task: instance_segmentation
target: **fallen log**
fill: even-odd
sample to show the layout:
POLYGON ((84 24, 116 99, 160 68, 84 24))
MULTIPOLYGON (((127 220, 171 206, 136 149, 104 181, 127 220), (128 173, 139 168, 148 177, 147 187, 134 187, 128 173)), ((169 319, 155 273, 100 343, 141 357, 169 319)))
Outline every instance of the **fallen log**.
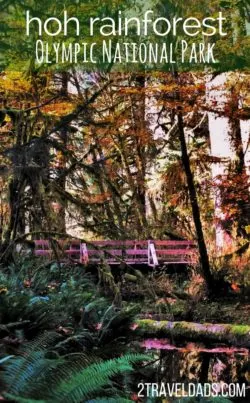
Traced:
POLYGON ((197 323, 182 321, 177 322, 165 321, 157 321, 150 319, 138 319, 134 325, 133 328, 139 336, 147 337, 151 336, 160 338, 165 337, 174 338, 175 340, 196 341, 215 343, 222 343, 239 347, 245 347, 250 348, 250 325, 228 324, 197 323))
POLYGON ((244 356, 249 356, 249 349, 241 347, 229 346, 224 346, 212 347, 208 348, 201 344, 204 344, 202 343, 187 342, 184 346, 179 347, 170 343, 168 339, 152 339, 147 339, 139 344, 149 350, 153 350, 178 351, 181 353, 186 353, 195 351, 197 353, 220 354, 234 355, 237 354, 244 356))

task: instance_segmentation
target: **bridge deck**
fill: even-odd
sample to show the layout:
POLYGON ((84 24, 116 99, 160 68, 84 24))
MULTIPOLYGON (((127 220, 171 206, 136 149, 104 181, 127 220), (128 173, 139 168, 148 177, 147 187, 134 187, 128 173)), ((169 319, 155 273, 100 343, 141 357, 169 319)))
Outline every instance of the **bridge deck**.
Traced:
POLYGON ((59 240, 51 242, 42 239, 38 240, 34 240, 35 246, 35 255, 50 258, 55 254, 64 260, 66 256, 71 260, 85 264, 94 263, 100 263, 103 258, 110 264, 115 265, 124 262, 131 265, 144 264, 154 267, 164 264, 197 264, 198 258, 197 248, 194 241, 151 240, 141 241, 132 240, 120 241, 114 241, 110 240, 104 241, 94 241, 88 244, 75 240, 59 240))

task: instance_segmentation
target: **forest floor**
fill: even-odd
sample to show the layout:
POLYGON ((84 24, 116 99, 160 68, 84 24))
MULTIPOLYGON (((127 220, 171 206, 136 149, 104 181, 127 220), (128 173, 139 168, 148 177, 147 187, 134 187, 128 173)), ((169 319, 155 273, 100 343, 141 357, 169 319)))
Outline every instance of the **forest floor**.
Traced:
MULTIPOLYGON (((128 268, 119 271, 114 269, 114 279, 106 266, 99 279, 97 269, 78 266, 61 267, 56 263, 41 265, 36 261, 28 260, 20 263, 15 272, 13 267, 4 268, 0 274, 0 360, 19 355, 21 350, 31 343, 36 347, 39 335, 57 335, 53 347, 60 360, 66 354, 76 356, 83 353, 93 354, 100 359, 114 359, 121 355, 138 353, 153 359, 152 364, 137 368, 132 377, 133 383, 131 389, 137 397, 139 380, 145 382, 170 383, 179 382, 188 383, 197 380, 201 383, 208 382, 248 382, 250 378, 249 363, 250 331, 250 301, 240 284, 235 291, 231 287, 212 298, 207 297, 204 288, 204 283, 198 273, 192 270, 170 274, 169 271, 147 271, 128 268)), ((23 360, 20 365, 27 365, 27 371, 38 385, 36 378, 30 370, 30 362, 23 360)), ((48 383, 49 393, 52 393, 49 374, 48 383)), ((8 392, 11 387, 7 382, 5 387, 8 392)), ((238 402, 249 401, 248 397, 238 402)), ((153 403, 163 402, 156 399, 153 403)), ((22 378, 23 366, 20 372, 22 378)), ((145 401, 138 398, 138 402, 145 401)), ((169 403, 173 400, 164 400, 169 403)))
POLYGON ((250 303, 244 302, 237 298, 235 300, 219 302, 215 301, 210 301, 206 303, 201 302, 194 308, 193 313, 193 317, 195 321, 219 322, 222 323, 233 323, 246 324, 250 325, 250 303))
POLYGON ((126 282, 122 288, 122 294, 125 300, 140 305, 140 316, 157 320, 167 320, 186 321, 202 323, 228 323, 235 324, 250 325, 250 296, 240 290, 222 290, 220 294, 216 295, 215 297, 207 298, 204 292, 204 283, 201 282, 199 277, 184 278, 181 276, 171 276, 164 273, 154 276, 150 275, 143 280, 143 285, 140 281, 135 283, 126 282))
POLYGON ((228 301, 226 300, 222 302, 212 301, 193 303, 191 307, 189 304, 179 300, 171 301, 171 307, 167 313, 167 309, 163 310, 163 305, 160 310, 157 305, 153 308, 151 304, 151 310, 149 307, 145 309, 145 313, 141 312, 141 316, 151 317, 158 320, 187 320, 195 322, 203 323, 207 322, 212 323, 226 323, 250 325, 250 304, 237 299, 234 301, 228 301))

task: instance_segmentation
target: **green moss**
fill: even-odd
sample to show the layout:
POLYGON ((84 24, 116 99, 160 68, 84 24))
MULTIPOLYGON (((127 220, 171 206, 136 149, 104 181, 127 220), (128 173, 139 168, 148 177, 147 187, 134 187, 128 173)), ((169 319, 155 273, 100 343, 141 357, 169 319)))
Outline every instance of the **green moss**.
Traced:
POLYGON ((230 327, 230 331, 232 334, 239 335, 249 335, 250 333, 250 326, 246 325, 233 325, 231 326, 230 327))
POLYGON ((153 325, 154 327, 155 320, 149 319, 141 319, 139 320, 138 321, 139 325, 142 330, 148 329, 148 330, 152 329, 153 325))
POLYGON ((242 340, 245 336, 248 341, 250 337, 250 326, 246 325, 217 324, 209 323, 197 323, 182 321, 173 322, 169 321, 156 321, 152 319, 143 319, 137 321, 138 327, 138 331, 142 334, 149 334, 157 336, 170 336, 184 337, 191 340, 204 337, 213 340, 222 340, 225 342, 232 342, 237 344, 237 339, 241 346, 242 340))
POLYGON ((170 306, 170 312, 175 316, 183 315, 185 312, 189 310, 189 307, 186 301, 177 300, 177 301, 170 306))
POLYGON ((149 334, 157 334, 163 330, 164 330, 169 327, 168 326, 169 323, 173 323, 165 320, 163 321, 158 321, 151 319, 141 319, 137 321, 137 323, 139 326, 138 330, 142 332, 143 333, 145 332, 149 334))

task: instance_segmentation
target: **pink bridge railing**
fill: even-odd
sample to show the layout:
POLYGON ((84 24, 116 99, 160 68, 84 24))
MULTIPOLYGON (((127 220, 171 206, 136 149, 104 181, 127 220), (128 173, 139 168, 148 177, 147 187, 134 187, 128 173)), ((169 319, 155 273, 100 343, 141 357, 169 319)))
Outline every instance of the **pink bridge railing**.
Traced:
POLYGON ((53 241, 53 245, 49 240, 34 240, 35 246, 35 255, 47 258, 52 258, 54 254, 62 260, 68 258, 73 261, 85 264, 94 263, 99 263, 103 258, 110 264, 114 265, 123 262, 131 265, 144 264, 153 267, 164 264, 188 264, 195 265, 198 261, 197 247, 194 241, 151 240, 139 241, 134 240, 118 241, 109 240, 105 241, 94 241, 88 244, 77 240, 61 240, 53 241))

